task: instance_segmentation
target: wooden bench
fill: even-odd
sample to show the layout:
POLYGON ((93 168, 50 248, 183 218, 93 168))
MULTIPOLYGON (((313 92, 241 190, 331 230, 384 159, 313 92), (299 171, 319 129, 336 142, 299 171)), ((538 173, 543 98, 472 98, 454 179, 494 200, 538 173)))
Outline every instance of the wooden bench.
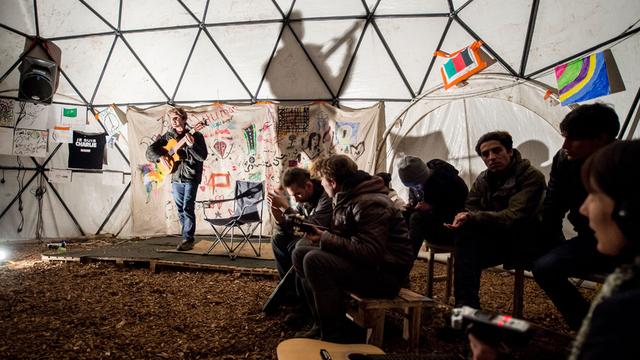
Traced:
POLYGON ((401 313, 404 317, 403 332, 403 338, 408 341, 411 349, 417 349, 418 347, 421 326, 422 308, 430 308, 433 302, 430 298, 412 291, 408 289, 402 288, 397 296, 393 299, 382 299, 364 298, 356 294, 349 293, 353 306, 349 308, 347 315, 351 319, 358 325, 367 329, 367 343, 377 346, 381 346, 383 341, 384 331, 385 311, 392 310, 401 313))

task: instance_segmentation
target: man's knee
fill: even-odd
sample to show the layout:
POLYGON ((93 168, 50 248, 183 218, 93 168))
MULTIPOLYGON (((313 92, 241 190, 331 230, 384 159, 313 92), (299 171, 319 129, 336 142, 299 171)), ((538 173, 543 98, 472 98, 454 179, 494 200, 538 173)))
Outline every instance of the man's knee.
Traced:
POLYGON ((548 253, 539 258, 533 262, 532 272, 535 279, 543 279, 548 277, 557 274, 558 266, 558 258, 552 253, 548 253))

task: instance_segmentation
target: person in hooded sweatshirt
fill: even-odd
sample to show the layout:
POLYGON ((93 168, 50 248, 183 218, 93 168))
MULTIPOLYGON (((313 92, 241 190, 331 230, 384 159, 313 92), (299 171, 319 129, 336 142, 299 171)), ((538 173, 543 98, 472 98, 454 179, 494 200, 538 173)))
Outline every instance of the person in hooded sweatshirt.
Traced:
POLYGON ((398 294, 402 283, 411 270, 414 258, 407 227, 401 212, 390 199, 383 179, 358 170, 356 163, 346 155, 334 155, 315 161, 311 171, 321 178, 321 184, 332 199, 334 206, 331 228, 323 232, 317 228, 306 238, 319 246, 315 247, 297 247, 293 253, 294 269, 303 280, 307 299, 314 314, 315 323, 311 330, 295 335, 299 337, 320 338, 325 341, 343 343, 351 340, 345 332, 345 291, 353 292, 366 297, 378 297, 393 298, 398 294))

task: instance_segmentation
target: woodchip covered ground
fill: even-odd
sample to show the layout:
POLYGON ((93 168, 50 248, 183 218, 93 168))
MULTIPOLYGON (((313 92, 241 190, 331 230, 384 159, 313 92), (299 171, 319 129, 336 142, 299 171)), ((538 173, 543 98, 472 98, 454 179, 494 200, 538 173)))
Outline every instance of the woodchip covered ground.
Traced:
MULTIPOLYGON (((283 324, 284 312, 266 317, 261 311, 262 305, 278 283, 274 278, 231 273, 167 270, 156 274, 146 269, 116 266, 111 263, 80 264, 40 261, 40 255, 45 249, 42 244, 10 245, 12 260, 0 265, 0 330, 4 336, 0 337, 0 358, 5 359, 276 359, 275 350, 279 342, 293 336, 294 332, 283 324)), ((540 326, 527 348, 515 349, 517 358, 538 359, 566 358, 571 336, 554 307, 532 279, 527 279, 525 291, 525 318, 540 326)), ((437 283, 435 290, 438 304, 429 318, 424 317, 420 353, 434 352, 466 354, 466 340, 461 337, 452 338, 442 335, 441 329, 451 307, 442 304, 443 283, 437 283)), ((482 282, 481 299, 485 310, 510 312, 513 277, 507 273, 484 271, 482 282)), ((385 352, 407 353, 407 346, 401 337, 401 322, 399 317, 390 316, 385 331, 385 352)), ((412 290, 424 294, 426 263, 418 259, 411 275, 412 290)), ((77 248, 88 248, 111 245, 109 241, 98 240, 70 246, 77 248)), ((444 273, 444 266, 436 265, 437 272, 444 273)), ((593 296, 593 290, 583 290, 587 296, 593 296)))

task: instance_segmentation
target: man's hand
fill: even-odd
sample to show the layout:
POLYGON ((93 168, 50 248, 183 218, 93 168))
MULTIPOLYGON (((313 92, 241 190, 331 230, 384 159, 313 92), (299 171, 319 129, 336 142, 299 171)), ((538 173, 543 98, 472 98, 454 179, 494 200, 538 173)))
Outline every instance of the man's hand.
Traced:
POLYGON ((444 226, 450 229, 456 229, 463 225, 468 220, 470 216, 470 212, 461 212, 457 214, 456 215, 452 223, 450 224, 444 224, 444 226))
POLYGON ((194 139, 192 135, 188 133, 185 134, 185 139, 186 143, 189 147, 193 146, 194 142, 194 139))
POLYGON ((163 165, 165 169, 171 170, 172 168, 171 163, 170 165, 169 159, 165 156, 161 156, 159 160, 162 165, 163 165))
POLYGON ((313 233, 307 233, 305 234, 305 238, 306 238, 314 244, 315 244, 319 243, 321 236, 325 232, 319 229, 314 226, 312 226, 313 233))
POLYGON ((494 360, 497 358, 498 352, 495 348, 481 341, 473 335, 471 334, 468 335, 470 347, 473 355, 472 360, 494 360))
POLYGON ((414 209, 421 212, 427 212, 431 210, 432 209, 431 205, 423 201, 420 201, 415 205, 414 209))
POLYGON ((289 209, 289 203, 287 199, 281 191, 275 190, 273 191, 268 193, 267 197, 267 201, 270 206, 272 207, 279 208, 283 213, 288 207, 289 209))

